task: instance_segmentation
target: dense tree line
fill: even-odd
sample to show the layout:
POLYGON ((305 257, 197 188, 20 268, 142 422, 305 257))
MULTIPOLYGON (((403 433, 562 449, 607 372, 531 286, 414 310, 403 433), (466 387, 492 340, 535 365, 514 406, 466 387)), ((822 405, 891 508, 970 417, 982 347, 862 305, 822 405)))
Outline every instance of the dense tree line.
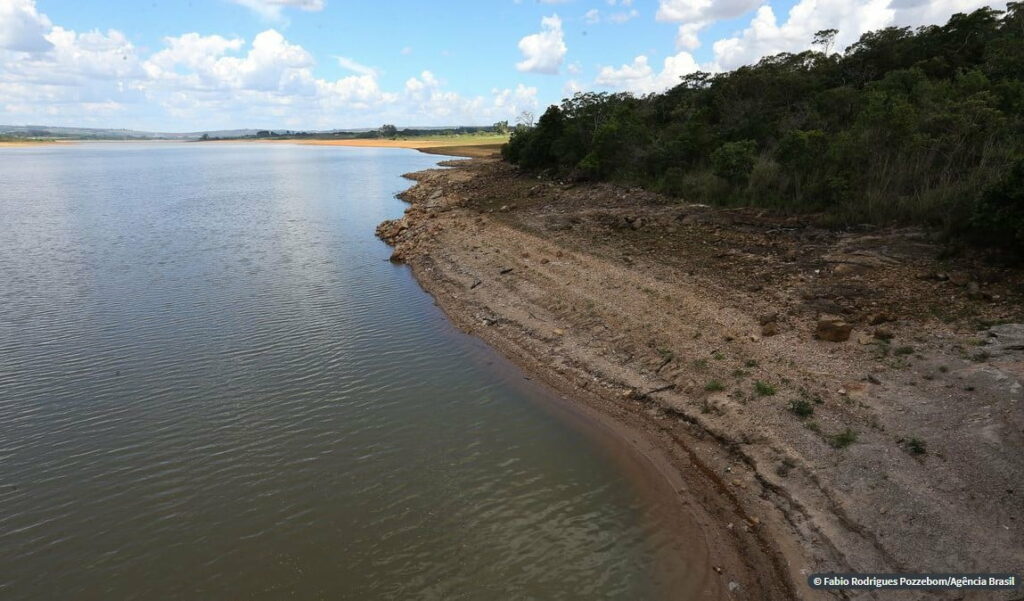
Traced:
POLYGON ((1024 5, 1014 2, 1003 12, 988 8, 953 16, 946 25, 912 29, 893 27, 865 34, 842 54, 829 53, 835 30, 820 31, 813 42, 822 50, 778 54, 728 73, 692 73, 672 90, 639 98, 628 94, 579 94, 547 109, 534 127, 518 127, 503 150, 504 158, 529 170, 546 170, 562 176, 636 183, 694 202, 758 205, 792 211, 822 211, 842 223, 917 223, 943 227, 951 234, 1006 247, 1024 247, 1024 5))

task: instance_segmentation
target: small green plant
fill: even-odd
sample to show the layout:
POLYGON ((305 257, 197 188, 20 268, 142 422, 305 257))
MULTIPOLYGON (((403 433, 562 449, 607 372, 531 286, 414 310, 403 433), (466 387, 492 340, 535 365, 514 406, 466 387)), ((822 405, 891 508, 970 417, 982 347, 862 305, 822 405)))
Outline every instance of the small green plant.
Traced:
POLYGON ((738 379, 741 379, 747 377, 750 373, 741 369, 736 369, 732 371, 732 376, 738 379))
POLYGON ((752 359, 748 359, 745 363, 745 367, 749 368, 753 368, 758 366, 758 362, 756 360, 752 359))
POLYGON ((938 367, 939 372, 944 373, 948 373, 949 369, 947 366, 943 365, 938 367))
POLYGON ((693 361, 693 365, 695 369, 702 370, 706 370, 708 366, 708 361, 705 359, 698 359, 693 361))
POLYGON ((796 399, 789 402, 789 409, 793 414, 802 419, 810 417, 814 412, 814 408, 812 403, 805 399, 796 399))
POLYGON ((820 426, 817 422, 813 421, 808 421, 805 425, 806 428, 811 431, 817 433, 821 432, 820 426))
POLYGON ((847 428, 841 432, 832 435, 828 437, 828 441, 831 446, 837 449, 842 449, 847 447, 857 441, 857 433, 849 428, 847 428))
POLYGON ((907 451, 914 455, 923 455, 927 454, 927 449, 925 441, 922 440, 915 437, 916 438, 911 438, 905 441, 905 444, 907 451))
POLYGON ((900 346, 893 350, 893 354, 897 356, 904 356, 913 354, 915 351, 912 346, 900 346))
POLYGON ((725 359, 725 355, 720 352, 717 351, 712 355, 714 359, 720 361, 725 359))
POLYGON ((776 394, 775 388, 769 384, 765 382, 759 380, 754 383, 754 388, 758 395, 763 396, 771 396, 776 394))
POLYGON ((716 380, 712 380, 707 382, 705 386, 705 390, 711 392, 717 392, 722 391, 725 389, 724 385, 720 382, 716 380))

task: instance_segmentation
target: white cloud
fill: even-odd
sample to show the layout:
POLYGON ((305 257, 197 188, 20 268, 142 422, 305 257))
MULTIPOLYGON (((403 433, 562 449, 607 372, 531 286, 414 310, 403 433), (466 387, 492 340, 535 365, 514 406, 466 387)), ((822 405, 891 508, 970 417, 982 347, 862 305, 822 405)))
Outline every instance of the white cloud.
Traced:
POLYGON ((567 52, 567 47, 564 41, 561 19, 556 15, 542 18, 541 25, 541 32, 527 36, 521 39, 518 46, 525 59, 515 65, 519 71, 547 74, 557 74, 567 52))
POLYGON ((588 24, 594 24, 599 23, 601 19, 600 12, 598 9, 589 9, 584 15, 584 21, 588 24))
POLYGON ((365 75, 378 75, 378 72, 375 68, 364 65, 350 58, 341 56, 337 56, 336 59, 341 67, 358 74, 365 75))
POLYGON ((736 18, 758 7, 765 0, 659 0, 659 7, 656 17, 658 21, 681 22, 677 37, 677 46, 690 49, 696 48, 700 44, 698 36, 699 31, 718 21, 736 18))
POLYGON ((294 8, 309 12, 314 12, 323 10, 326 5, 326 0, 228 0, 248 8, 269 19, 279 19, 281 16, 281 11, 286 8, 294 8))
POLYGON ((44 38, 52 26, 48 18, 44 15, 39 14, 36 9, 34 0, 0 0, 0 49, 23 52, 40 52, 52 49, 52 44, 44 38))
MULTIPOLYGON (((146 56, 120 32, 77 32, 53 25, 29 3, 17 7, 43 25, 45 46, 35 41, 32 52, 0 47, 0 121, 12 122, 134 127, 161 130, 187 130, 257 127, 319 128, 356 127, 385 122, 418 125, 480 124, 511 118, 522 111, 538 109, 537 88, 519 85, 470 98, 446 89, 441 80, 428 70, 408 80, 404 88, 393 92, 381 88, 378 71, 348 57, 337 57, 338 63, 353 74, 333 80, 315 77, 313 55, 272 28, 258 34, 249 42, 240 38, 190 33, 164 39, 162 47, 146 56)), ((4 42, 24 39, 19 29, 18 36, 4 36, 4 42)), ((12 7, 11 0, 0 0, 4 8, 12 7)))
POLYGON ((858 40, 863 33, 894 25, 918 25, 945 22, 953 13, 970 11, 991 3, 984 0, 864 0, 854 4, 846 0, 801 0, 791 9, 785 22, 780 23, 771 7, 766 5, 759 9, 747 28, 737 36, 719 40, 713 45, 716 69, 728 70, 758 61, 761 57, 782 52, 796 52, 809 49, 815 32, 828 28, 839 29, 836 44, 839 50, 858 40))
POLYGON ((658 73, 651 67, 647 56, 641 55, 636 57, 632 63, 616 68, 606 66, 601 69, 596 80, 598 85, 639 94, 645 94, 667 90, 679 84, 682 76, 698 71, 700 67, 692 56, 687 52, 680 52, 664 59, 662 70, 658 73))
POLYGON ((608 21, 617 24, 621 24, 629 21, 639 16, 639 11, 632 9, 633 10, 618 12, 614 13, 608 17, 608 21))

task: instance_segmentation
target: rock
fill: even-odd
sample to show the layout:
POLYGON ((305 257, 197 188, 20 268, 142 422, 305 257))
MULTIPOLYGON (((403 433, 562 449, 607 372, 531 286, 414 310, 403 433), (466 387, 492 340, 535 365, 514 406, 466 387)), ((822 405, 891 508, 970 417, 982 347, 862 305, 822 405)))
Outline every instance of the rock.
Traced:
POLYGON ((1024 324, 1003 324, 991 327, 988 331, 989 338, 986 342, 985 351, 991 356, 999 356, 1014 353, 1019 353, 1024 352, 1024 324))
POLYGON ((868 382, 869 382, 876 385, 880 385, 881 381, 876 376, 872 374, 868 374, 867 378, 868 382))
POLYGON ((557 328, 553 330, 554 335, 559 336, 563 336, 566 332, 562 329, 557 328))
POLYGON ((981 293, 979 284, 974 281, 970 281, 967 285, 967 293, 970 298, 976 299, 981 297, 981 293))
POLYGON ((892 339, 894 336, 893 332, 889 328, 879 327, 874 330, 873 334, 874 338, 887 341, 892 339))
POLYGON ((779 315, 777 311, 772 311, 759 316, 759 324, 763 326, 773 322, 777 321, 779 315))
POLYGON ((761 335, 765 337, 775 336, 779 333, 779 329, 777 323, 773 321, 774 322, 769 322, 763 325, 761 329, 761 335))
POLYGON ((824 314, 819 317, 815 332, 815 337, 821 340, 836 342, 843 342, 849 339, 852 329, 852 325, 848 323, 838 316, 824 314))
POLYGON ((955 285, 960 286, 966 286, 971 280, 970 276, 965 273, 961 272, 957 272, 948 275, 948 280, 955 285))
POLYGON ((891 316, 885 313, 876 313, 868 316, 867 319, 869 325, 877 325, 888 322, 892 320, 891 316))
POLYGON ((860 333, 857 337, 858 344, 863 345, 871 344, 875 340, 873 336, 867 333, 860 333))
POLYGON ((730 581, 727 586, 728 590, 731 592, 733 592, 740 589, 741 585, 737 582, 733 581, 730 581))

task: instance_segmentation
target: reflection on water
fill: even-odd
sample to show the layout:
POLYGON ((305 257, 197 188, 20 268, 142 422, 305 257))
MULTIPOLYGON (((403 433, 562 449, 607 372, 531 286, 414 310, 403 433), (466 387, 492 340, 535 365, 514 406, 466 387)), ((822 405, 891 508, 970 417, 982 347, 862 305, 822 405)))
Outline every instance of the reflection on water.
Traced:
POLYGON ((398 175, 429 166, 436 159, 409 151, 271 145, 89 144, 70 147, 0 149, 0 591, 3 599, 283 599, 645 599, 663 596, 662 581, 688 579, 678 548, 654 503, 618 471, 589 433, 554 417, 534 400, 545 393, 529 386, 478 345, 452 329, 404 269, 387 264, 388 248, 372 237, 375 223, 400 214, 404 206, 391 196, 409 184, 398 175))

